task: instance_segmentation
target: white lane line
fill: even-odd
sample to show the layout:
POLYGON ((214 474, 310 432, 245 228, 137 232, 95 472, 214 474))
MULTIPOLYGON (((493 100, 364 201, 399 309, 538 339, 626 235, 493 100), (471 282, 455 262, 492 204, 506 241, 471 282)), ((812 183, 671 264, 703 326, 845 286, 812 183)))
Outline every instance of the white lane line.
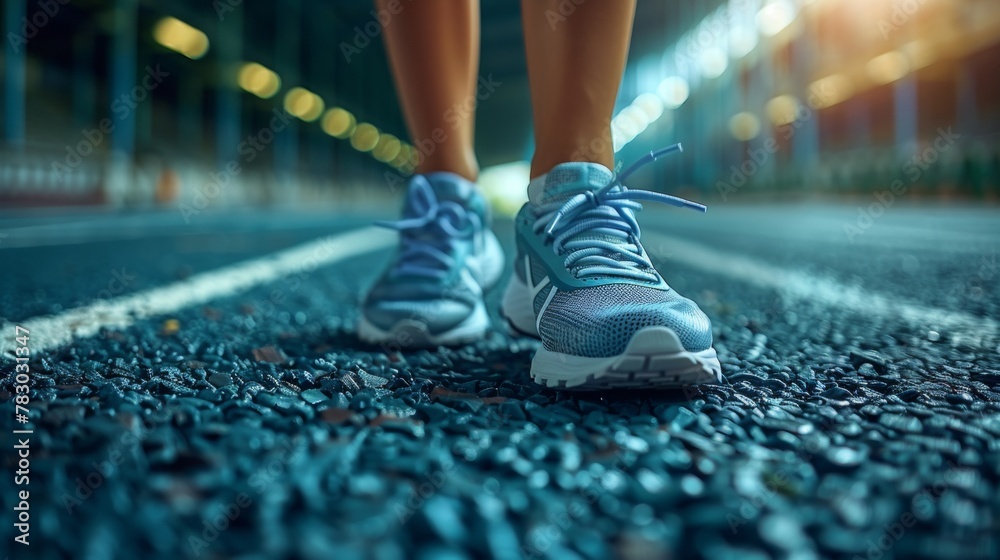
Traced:
POLYGON ((1000 323, 991 318, 977 316, 958 310, 949 310, 921 305, 899 298, 867 291, 826 278, 782 268, 740 255, 716 250, 706 246, 663 234, 648 232, 643 236, 648 247, 662 247, 661 254, 669 254, 667 258, 715 275, 728 277, 738 281, 777 291, 786 297, 815 301, 833 307, 854 311, 864 315, 882 318, 898 317, 915 327, 944 332, 953 344, 961 343, 992 350, 997 348, 1000 323))
MULTIPOLYGON (((142 319, 170 313, 182 308, 229 296, 297 272, 313 270, 357 255, 391 246, 396 241, 396 233, 379 228, 365 228, 319 239, 273 254, 196 275, 176 283, 109 300, 102 300, 52 316, 37 317, 16 323, 31 331, 31 347, 34 354, 69 344, 73 339, 93 336, 103 328, 123 329, 142 319)), ((897 316, 918 327, 946 332, 952 341, 993 349, 1000 331, 1000 323, 990 318, 915 304, 901 299, 869 292, 825 278, 774 266, 741 255, 729 253, 655 232, 646 232, 647 245, 658 246, 670 251, 670 258, 706 272, 778 291, 784 296, 811 300, 881 318, 897 316)), ((1 335, 13 331, 14 323, 1 323, 0 328, 0 358, 11 358, 15 345, 14 337, 1 335)))
MULTIPOLYGON (((843 220, 821 214, 817 216, 807 212, 790 220, 773 213, 765 213, 753 221, 747 221, 746 207, 738 210, 714 210, 711 220, 701 216, 685 217, 681 220, 659 216, 671 210, 658 210, 655 219, 660 223, 673 223, 696 238, 701 231, 710 234, 717 233, 720 225, 725 223, 754 229, 749 232, 753 239, 775 240, 789 246, 794 241, 796 247, 803 243, 818 243, 863 251, 869 248, 883 252, 899 250, 913 251, 919 255, 962 252, 967 253, 992 253, 1000 242, 997 231, 986 231, 991 222, 970 219, 966 225, 983 226, 984 231, 955 230, 956 223, 939 223, 923 228, 892 224, 875 221, 871 227, 854 236, 852 243, 842 227, 846 224, 856 226, 856 215, 845 214, 843 220)), ((801 212, 790 208, 789 212, 801 212)))
MULTIPOLYGON (((369 227, 344 233, 331 235, 269 255, 198 274, 179 282, 107 300, 101 300, 54 315, 37 317, 15 323, 30 331, 30 346, 33 355, 69 344, 73 339, 93 336, 103 328, 122 329, 148 317, 167 314, 176 310, 234 294, 297 272, 309 272, 321 266, 326 266, 357 255, 391 246, 397 238, 397 233, 379 228, 369 227)), ((0 357, 11 359, 15 348, 14 323, 0 323, 0 357)))

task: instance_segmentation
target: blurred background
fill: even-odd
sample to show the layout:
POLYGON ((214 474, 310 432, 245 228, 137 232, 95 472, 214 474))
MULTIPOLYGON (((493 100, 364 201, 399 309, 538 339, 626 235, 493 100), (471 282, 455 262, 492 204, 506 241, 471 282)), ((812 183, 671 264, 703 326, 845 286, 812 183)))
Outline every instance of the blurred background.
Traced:
MULTIPOLYGON (((639 0, 630 55, 608 139, 625 165, 651 150, 682 141, 685 152, 639 170, 628 186, 680 194, 709 206, 707 215, 649 204, 640 217, 645 250, 671 285, 706 311, 728 383, 676 393, 566 395, 532 383, 528 369, 538 343, 507 333, 497 312, 502 290, 486 294, 494 328, 469 347, 410 352, 358 343, 358 302, 397 241, 394 233, 367 226, 398 211, 406 177, 433 139, 408 139, 381 40, 394 15, 375 12, 372 0, 4 0, 0 145, 0 429, 15 430, 22 385, 11 360, 21 327, 31 331, 31 446, 31 552, 10 558, 337 558, 535 558, 638 559, 1000 558, 1000 27, 1000 1, 983 0, 639 0)), ((518 0, 482 0, 482 56, 478 94, 443 117, 450 123, 477 106, 481 184, 502 215, 522 202, 533 148, 528 83, 518 0)), ((547 19, 557 29, 584 3, 615 0, 562 0, 547 19)), ((515 255, 513 221, 493 222, 509 259, 515 255)), ((28 488, 3 475, 0 497, 28 488)), ((24 459, 0 454, 12 474, 24 459)), ((419 9, 420 0, 398 0, 402 10, 419 9)), ((17 527, 3 521, 0 542, 17 527)))
MULTIPOLYGON (((3 142, 0 152, 0 208, 75 206, 220 209, 235 206, 376 204, 393 196, 419 154, 407 138, 382 45, 381 26, 392 21, 367 2, 200 0, 9 0, 4 3, 3 142)), ((869 196, 900 180, 910 200, 952 198, 995 201, 1000 193, 1000 5, 995 0, 681 0, 639 2, 632 49, 613 125, 613 141, 625 163, 649 150, 680 141, 686 154, 645 170, 637 187, 695 192, 705 202, 768 198, 869 196)), ((532 147, 530 111, 518 2, 484 0, 477 134, 485 186, 503 210, 519 204, 532 147)), ((573 13, 574 1, 566 0, 549 20, 555 26, 573 13)))

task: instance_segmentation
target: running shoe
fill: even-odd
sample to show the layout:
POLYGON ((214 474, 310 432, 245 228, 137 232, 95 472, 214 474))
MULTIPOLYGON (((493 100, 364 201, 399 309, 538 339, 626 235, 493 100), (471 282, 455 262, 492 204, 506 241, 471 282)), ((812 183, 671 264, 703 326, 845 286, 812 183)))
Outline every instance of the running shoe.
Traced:
POLYGON ((650 153, 617 177, 600 164, 575 162, 561 164, 529 183, 529 200, 518 213, 515 224, 517 252, 515 271, 502 299, 502 313, 514 330, 540 338, 543 343, 531 362, 531 378, 545 386, 586 389, 616 387, 676 387, 721 381, 721 366, 712 345, 711 322, 695 303, 674 291, 654 268, 640 241, 640 229, 634 213, 642 208, 638 201, 660 202, 705 212, 703 205, 656 192, 628 189, 622 182, 639 167, 680 148, 679 144, 650 153))
POLYGON ((399 231, 400 240, 398 250, 389 265, 362 300, 357 331, 362 340, 393 348, 426 347, 461 344, 482 336, 491 324, 482 295, 500 279, 504 266, 504 256, 497 238, 489 228, 489 214, 487 202, 473 183, 453 173, 438 172, 412 177, 408 185, 402 220, 377 224, 399 231))

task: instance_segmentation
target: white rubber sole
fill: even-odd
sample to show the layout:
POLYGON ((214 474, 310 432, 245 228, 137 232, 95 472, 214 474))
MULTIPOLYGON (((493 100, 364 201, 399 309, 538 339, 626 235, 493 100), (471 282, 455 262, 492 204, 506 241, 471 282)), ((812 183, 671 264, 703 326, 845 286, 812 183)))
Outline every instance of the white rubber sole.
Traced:
POLYGON ((492 323, 483 303, 479 301, 472 314, 457 326, 443 333, 432 334, 425 323, 414 319, 402 319, 389 330, 383 330, 373 324, 363 316, 359 318, 357 329, 358 337, 364 342, 381 345, 390 352, 401 349, 434 348, 441 346, 462 345, 482 338, 492 323))
POLYGON ((686 351, 675 333, 667 327, 653 326, 636 331, 623 354, 611 357, 593 358, 559 353, 540 348, 532 360, 531 375, 535 382, 550 387, 573 389, 645 388, 676 388, 707 383, 718 383, 722 382, 721 365, 713 347, 697 353, 686 351))
MULTIPOLYGON (((636 332, 623 353, 615 356, 594 358, 553 352, 542 347, 536 352, 531 365, 531 377, 537 383, 550 387, 583 390, 618 388, 659 388, 668 389, 706 383, 718 383, 722 381, 721 366, 714 348, 693 352, 685 350, 675 332, 665 326, 650 326, 636 332)), ((538 337, 531 294, 526 285, 514 273, 505 291, 501 311, 510 328, 520 334, 538 337)))

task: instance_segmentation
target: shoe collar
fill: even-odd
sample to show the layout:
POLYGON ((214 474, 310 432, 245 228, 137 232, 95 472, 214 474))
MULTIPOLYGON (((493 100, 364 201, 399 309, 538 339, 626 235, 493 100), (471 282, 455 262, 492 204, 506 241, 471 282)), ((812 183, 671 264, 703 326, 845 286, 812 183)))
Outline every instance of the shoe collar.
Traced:
POLYGON ((531 203, 537 205, 567 199, 575 194, 586 191, 596 191, 608 185, 615 178, 611 170, 601 164, 586 162, 568 162, 556 166, 547 173, 530 180, 528 188, 528 196, 531 203))

